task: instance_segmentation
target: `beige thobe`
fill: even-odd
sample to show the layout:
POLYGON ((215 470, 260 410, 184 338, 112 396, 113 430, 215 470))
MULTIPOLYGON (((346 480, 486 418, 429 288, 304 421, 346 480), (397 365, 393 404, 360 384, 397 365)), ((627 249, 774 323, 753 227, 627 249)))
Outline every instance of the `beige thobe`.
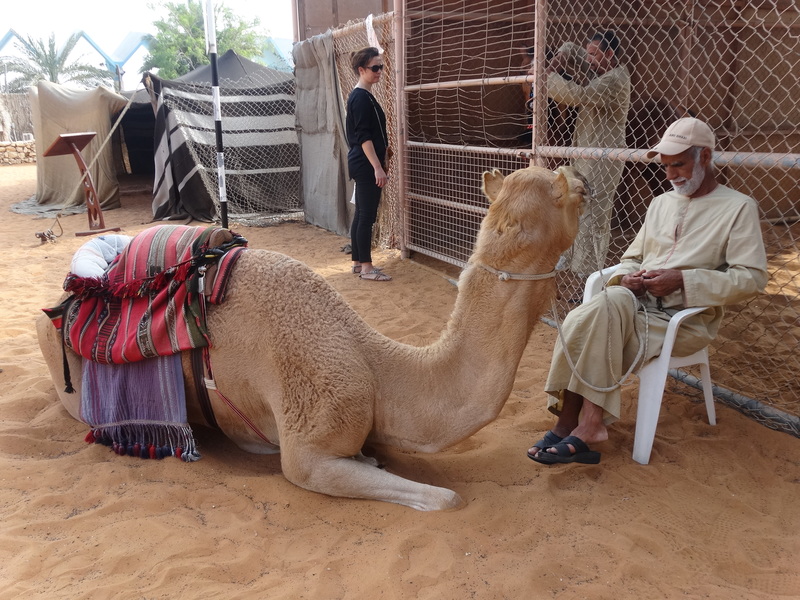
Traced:
MULTIPOLYGON (((572 146, 577 147, 600 148, 625 148, 625 132, 630 100, 630 76, 625 66, 619 65, 583 86, 567 80, 555 73, 547 75, 548 96, 557 102, 580 108, 576 122, 572 146)), ((581 219, 579 232, 571 248, 566 254, 569 268, 574 272, 587 275, 603 267, 610 240, 610 224, 616 191, 624 165, 624 161, 614 161, 606 159, 593 160, 576 158, 570 164, 580 171, 590 184, 594 193, 590 203, 581 219)))
POLYGON ((692 199, 672 191, 655 198, 648 209, 643 226, 626 252, 606 291, 569 313, 562 326, 565 345, 557 340, 545 389, 548 394, 548 408, 559 413, 564 388, 576 393, 604 408, 604 421, 608 424, 618 419, 620 414, 620 390, 597 391, 580 381, 567 362, 562 349, 566 347, 577 371, 588 384, 600 388, 612 388, 632 365, 640 347, 639 335, 643 336, 647 327, 646 346, 641 362, 645 362, 660 353, 668 321, 675 312, 686 307, 707 306, 711 308, 684 321, 677 336, 674 353, 686 356, 708 344, 716 336, 724 312, 723 305, 744 301, 764 290, 768 278, 766 256, 761 233, 757 206, 754 199, 719 184, 710 194, 692 199), (659 300, 647 294, 634 303, 630 292, 619 285, 622 276, 639 270, 681 269, 684 288, 659 300))

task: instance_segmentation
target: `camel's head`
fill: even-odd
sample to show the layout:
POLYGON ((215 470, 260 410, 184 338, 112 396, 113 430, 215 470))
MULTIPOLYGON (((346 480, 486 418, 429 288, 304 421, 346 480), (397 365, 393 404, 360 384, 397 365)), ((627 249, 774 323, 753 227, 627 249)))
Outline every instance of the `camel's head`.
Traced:
POLYGON ((510 268, 512 263, 527 264, 532 256, 549 257, 554 265, 561 253, 570 247, 578 231, 579 221, 588 192, 588 186, 579 172, 571 167, 561 167, 556 171, 534 166, 516 171, 505 177, 497 170, 483 173, 482 190, 490 202, 490 206, 479 233, 474 256, 498 268, 510 268))

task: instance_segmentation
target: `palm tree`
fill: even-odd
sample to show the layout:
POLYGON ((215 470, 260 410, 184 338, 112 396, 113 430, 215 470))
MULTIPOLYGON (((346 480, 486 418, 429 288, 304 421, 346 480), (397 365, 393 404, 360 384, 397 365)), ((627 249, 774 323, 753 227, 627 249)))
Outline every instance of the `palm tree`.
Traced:
MULTIPOLYGON (((145 36, 149 53, 144 59, 141 72, 158 68, 158 76, 163 79, 174 79, 210 62, 205 47, 204 15, 205 5, 204 0, 182 0, 174 2, 166 2, 159 7, 166 11, 166 16, 153 23, 157 34, 145 36)), ((252 58, 260 56, 263 50, 259 42, 256 30, 260 23, 258 19, 244 20, 223 4, 214 7, 218 54, 222 55, 229 49, 234 49, 241 57, 252 58)))
POLYGON ((75 83, 87 88, 112 84, 113 78, 109 70, 70 60, 71 55, 81 37, 82 31, 71 35, 64 46, 60 49, 56 46, 55 34, 51 33, 47 42, 42 39, 35 39, 29 36, 24 40, 19 38, 15 47, 23 54, 25 58, 13 58, 7 62, 8 71, 16 73, 20 76, 9 83, 9 92, 20 91, 42 80, 58 83, 75 83))

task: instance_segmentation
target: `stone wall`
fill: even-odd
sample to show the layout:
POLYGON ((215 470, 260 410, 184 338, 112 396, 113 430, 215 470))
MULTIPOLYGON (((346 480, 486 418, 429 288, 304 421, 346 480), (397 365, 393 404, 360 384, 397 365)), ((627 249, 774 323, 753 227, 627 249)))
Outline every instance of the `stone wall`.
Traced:
POLYGON ((0 142, 0 165, 10 165, 28 163, 36 163, 35 141, 25 141, 23 142, 0 142))

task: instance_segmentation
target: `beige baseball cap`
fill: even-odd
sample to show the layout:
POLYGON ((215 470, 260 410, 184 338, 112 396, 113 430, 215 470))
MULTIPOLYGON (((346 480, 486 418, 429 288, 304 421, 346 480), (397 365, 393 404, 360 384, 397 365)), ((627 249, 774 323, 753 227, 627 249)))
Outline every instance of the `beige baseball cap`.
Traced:
POLYGON ((672 155, 680 154, 692 147, 707 147, 713 150, 715 146, 715 137, 713 131, 705 122, 693 117, 685 117, 678 120, 668 127, 659 144, 646 153, 646 158, 654 158, 657 154, 672 155))

